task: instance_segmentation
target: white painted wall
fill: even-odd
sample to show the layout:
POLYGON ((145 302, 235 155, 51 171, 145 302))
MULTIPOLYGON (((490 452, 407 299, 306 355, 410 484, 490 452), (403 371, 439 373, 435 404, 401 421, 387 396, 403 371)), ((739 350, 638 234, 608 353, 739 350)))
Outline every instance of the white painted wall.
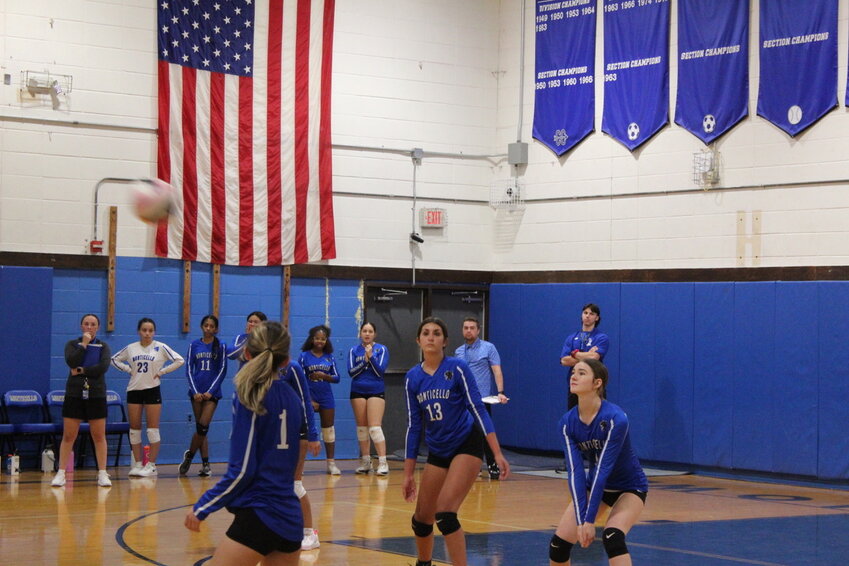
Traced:
MULTIPOLYGON (((426 158, 415 174, 420 206, 445 206, 445 200, 473 201, 451 205, 449 228, 423 231, 427 244, 411 248, 408 236, 412 229, 413 162, 410 156, 372 150, 386 148, 469 155, 493 154, 496 110, 499 6, 488 0, 414 0, 399 2, 376 0, 338 0, 336 14, 333 85, 333 144, 359 147, 334 150, 334 177, 338 264, 408 267, 415 251, 419 267, 489 269, 492 259, 488 230, 495 212, 478 203, 486 200, 493 162, 481 159, 426 158)), ((150 0, 0 0, 0 72, 11 75, 11 86, 0 85, 0 247, 4 251, 84 253, 92 232, 93 190, 98 180, 107 177, 149 177, 155 174, 156 3, 150 0), (35 100, 20 94, 21 72, 26 70, 73 75, 73 91, 55 111, 46 96, 35 100), (95 128, 90 124, 113 125, 113 129, 95 128), (73 128, 74 120, 87 125, 73 128)), ((118 254, 133 256, 152 255, 152 230, 132 216, 126 185, 108 184, 101 189, 100 238, 105 234, 107 205, 119 205, 118 254)))
MULTIPOLYGON (((839 265, 849 261, 845 242, 849 236, 849 115, 842 105, 795 140, 753 115, 716 143, 723 159, 722 187, 750 187, 739 191, 693 192, 692 155, 703 147, 698 139, 672 124, 634 154, 598 131, 560 160, 530 138, 533 115, 534 2, 526 0, 525 76, 522 139, 530 143, 530 164, 521 170, 528 202, 524 212, 493 211, 487 204, 491 180, 512 175, 503 159, 460 159, 455 156, 501 155, 517 136, 521 0, 337 0, 333 84, 334 178, 338 265, 407 267, 414 252, 418 268, 523 270, 814 265, 839 265), (425 158, 415 175, 419 206, 437 206, 448 209, 448 228, 423 231, 425 245, 410 247, 413 165, 409 156, 374 148, 409 150, 415 147, 451 155, 425 158), (760 218, 760 233, 753 233, 752 217, 760 218)), ((149 0, 0 0, 0 74, 10 74, 12 85, 0 85, 0 251, 83 253, 92 232, 92 200, 95 183, 105 177, 148 177, 155 173, 155 4, 149 0), (22 70, 72 74, 73 90, 59 110, 19 93, 22 70)), ((118 254, 136 256, 152 255, 151 230, 132 216, 124 186, 107 185, 100 196, 104 205, 119 204, 118 254)), ((843 101, 846 72, 849 0, 839 0, 839 99, 843 101)), ((752 2, 750 114, 754 114, 758 94, 757 2, 752 2)), ((672 60, 676 51, 677 2, 672 2, 672 60)), ((597 126, 601 124, 602 82, 597 80, 597 126)), ((671 66, 671 116, 678 70, 671 66)), ((105 231, 105 205, 100 211, 101 237, 105 231)))
MULTIPOLYGON (((514 239, 495 248, 494 270, 605 269, 821 265, 841 265, 849 262, 849 249, 844 244, 849 234, 849 114, 843 105, 847 70, 847 1, 839 0, 839 33, 838 98, 842 105, 794 140, 756 115, 758 88, 758 2, 753 0, 750 34, 750 116, 716 143, 723 163, 721 187, 749 187, 750 190, 695 192, 692 169, 693 155, 704 147, 699 140, 673 123, 633 154, 598 130, 566 156, 558 159, 543 145, 530 140, 533 120, 534 2, 526 2, 527 33, 523 139, 530 142, 530 162, 524 174, 528 204, 520 222, 504 213, 510 226, 495 224, 495 233, 510 233, 514 239), (753 231, 752 217, 760 217, 760 232, 753 231), (743 234, 737 236, 742 213, 743 234), (656 194, 626 197, 639 192, 656 194), (743 245, 743 254, 738 256, 738 244, 743 245)), ((504 55, 519 48, 519 30, 512 15, 521 12, 521 0, 502 1, 501 66, 505 72, 499 90, 498 140, 502 145, 516 139, 518 57, 504 55)), ((670 118, 674 117, 677 76, 677 2, 672 0, 670 118)), ((596 74, 596 129, 600 129, 603 105, 603 83, 596 74)), ((602 69, 603 27, 599 17, 596 69, 602 69)))

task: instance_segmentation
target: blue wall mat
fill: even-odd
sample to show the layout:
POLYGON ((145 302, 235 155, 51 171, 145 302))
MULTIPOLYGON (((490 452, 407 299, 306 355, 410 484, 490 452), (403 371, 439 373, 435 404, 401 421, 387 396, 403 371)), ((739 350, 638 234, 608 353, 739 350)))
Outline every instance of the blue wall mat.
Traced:
POLYGON ((770 428, 763 425, 770 422, 773 414, 773 397, 783 384, 775 382, 775 282, 735 283, 735 313, 733 341, 726 344, 716 344, 719 351, 729 350, 735 358, 734 381, 731 388, 723 392, 723 397, 734 406, 733 423, 734 444, 732 468, 752 470, 773 470, 773 449, 770 428))
POLYGON ((605 360, 615 373, 618 369, 618 350, 619 284, 533 285, 492 285, 490 292, 489 339, 499 349, 510 403, 493 411, 493 417, 500 440, 506 445, 539 450, 560 450, 560 440, 555 426, 565 411, 568 392, 567 370, 558 363, 565 337, 581 328, 581 307, 590 301, 599 304, 602 311, 602 328, 610 335, 611 347, 605 360), (529 415, 534 415, 539 425, 529 421, 529 415))
MULTIPOLYGON (((487 340, 495 344, 500 354, 505 382, 505 390, 510 400, 505 410, 494 410, 492 416, 499 440, 503 445, 520 446, 519 439, 522 433, 517 424, 520 420, 514 415, 521 414, 530 415, 534 407, 534 393, 543 381, 540 374, 543 370, 537 370, 537 363, 541 366, 547 362, 545 351, 540 347, 541 354, 533 358, 533 362, 523 364, 523 359, 516 354, 522 350, 522 345, 512 343, 519 339, 514 325, 520 325, 522 320, 521 292, 523 285, 515 284, 505 284, 491 286, 489 298, 489 311, 487 340)), ((524 337, 523 344, 527 347, 530 341, 552 338, 545 321, 540 323, 540 330, 524 337)))
POLYGON ((652 453, 652 459, 680 463, 691 463, 693 456, 693 422, 694 382, 693 373, 694 353, 694 283, 657 283, 655 287, 655 321, 657 330, 655 334, 655 412, 652 453))
POLYGON ((619 395, 610 399, 622 407, 629 417, 631 441, 640 458, 655 459, 654 444, 657 409, 655 405, 656 393, 656 334, 659 330, 656 307, 656 285, 648 282, 628 285, 623 285, 621 291, 621 335, 623 339, 619 345, 620 359, 620 371, 610 377, 620 383, 619 395))
POLYGON ((739 316, 746 316, 734 310, 734 283, 695 283, 694 288, 693 414, 693 464, 701 466, 730 468, 732 464, 733 432, 732 428, 734 409, 727 395, 739 385, 735 382, 734 370, 733 339, 735 322, 739 316))
POLYGON ((775 336, 774 375, 767 378, 774 383, 780 383, 780 387, 773 387, 773 413, 766 422, 782 424, 771 427, 772 445, 772 471, 789 474, 816 475, 817 467, 818 375, 818 342, 819 324, 816 316, 818 307, 818 285, 799 282, 775 282, 776 302, 774 332, 775 336))
POLYGON ((0 394, 11 389, 35 389, 44 394, 49 385, 51 340, 49 340, 52 314, 52 284, 53 270, 49 268, 20 267, 0 266, 0 326, 28 339, 10 339, 0 340, 0 359, 19 361, 15 363, 6 363, 0 375, 0 394))
POLYGON ((496 411, 495 418, 499 437, 506 446, 560 451, 555 424, 564 409, 566 384, 559 381, 566 374, 550 356, 559 355, 563 337, 573 331, 577 319, 566 315, 587 302, 596 300, 603 308, 603 328, 611 337, 613 357, 607 356, 612 381, 607 396, 626 410, 631 421, 632 439, 639 455, 645 459, 711 467, 783 473, 845 480, 849 475, 849 455, 842 434, 849 416, 849 378, 849 316, 849 282, 732 282, 724 283, 679 283, 500 285, 491 286, 490 337, 500 351, 512 403, 496 411), (511 375, 521 387, 510 385, 511 375))
POLYGON ((818 355, 819 367, 818 423, 811 423, 812 427, 818 425, 818 477, 846 480, 849 476, 849 454, 846 430, 849 416, 849 347, 849 282, 820 282, 818 286, 818 309, 810 315, 817 317, 819 335, 817 351, 796 353, 800 362, 818 355))

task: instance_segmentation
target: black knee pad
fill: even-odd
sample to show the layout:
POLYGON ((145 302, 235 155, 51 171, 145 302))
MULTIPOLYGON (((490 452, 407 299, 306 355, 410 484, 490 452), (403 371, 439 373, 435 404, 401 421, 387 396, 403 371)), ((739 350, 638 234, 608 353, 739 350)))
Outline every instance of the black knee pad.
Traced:
POLYGON ((433 531, 433 524, 429 524, 420 522, 416 519, 414 514, 412 518, 412 529, 415 535, 416 536, 422 538, 427 537, 431 535, 433 531))
POLYGON ((209 430, 209 426, 207 425, 203 425, 199 423, 196 423, 196 432, 199 436, 203 437, 207 436, 209 430))
POLYGON ((605 528, 602 534, 602 539, 608 558, 612 558, 629 553, 625 541, 625 533, 617 528, 605 528))
POLYGON ((566 541, 554 534, 552 537, 549 548, 549 556, 550 560, 556 563, 566 563, 570 558, 571 550, 574 544, 566 541))
POLYGON ((435 517, 437 526, 442 534, 446 536, 460 530, 461 526, 457 518, 457 514, 452 512, 436 512, 435 517))

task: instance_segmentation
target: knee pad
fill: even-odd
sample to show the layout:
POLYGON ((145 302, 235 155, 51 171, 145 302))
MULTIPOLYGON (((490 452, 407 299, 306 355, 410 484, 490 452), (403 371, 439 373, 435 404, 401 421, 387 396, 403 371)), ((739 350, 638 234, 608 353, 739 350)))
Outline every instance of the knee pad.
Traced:
POLYGON ((203 425, 199 423, 196 423, 196 432, 199 436, 203 437, 207 436, 209 430, 209 426, 207 425, 203 425))
POLYGON ((161 439, 160 438, 160 433, 158 428, 147 428, 147 435, 148 441, 152 444, 159 443, 161 439))
POLYGON ((368 433, 368 427, 364 426, 357 426, 357 437, 358 441, 362 442, 367 441, 369 436, 368 433))
POLYGON ((382 427, 378 426, 372 426, 374 427, 369 427, 368 431, 369 435, 374 443, 385 442, 384 434, 382 430, 382 427))
POLYGON ((412 520, 412 529, 416 537, 422 538, 427 537, 431 535, 433 531, 433 524, 429 524, 420 522, 415 518, 415 515, 413 515, 412 520))
POLYGON ((141 429, 132 429, 132 427, 129 431, 129 440, 131 445, 141 444, 141 429))
POLYGON ((572 547, 573 547, 573 543, 568 542, 554 534, 552 537, 549 548, 549 557, 552 562, 559 563, 565 563, 569 561, 572 547))
POLYGON ((446 536, 460 530, 461 526, 457 518, 457 514, 452 512, 436 512, 435 517, 437 526, 442 534, 446 536))
POLYGON ((331 426, 326 428, 322 428, 322 438, 325 443, 335 443, 335 426, 331 426))
POLYGON ((302 481, 296 480, 294 483, 294 490, 299 500, 306 496, 307 492, 303 485, 302 481))
POLYGON ((626 545, 624 532, 616 528, 605 528, 602 535, 602 539, 605 550, 607 554, 608 558, 612 558, 629 553, 626 545))

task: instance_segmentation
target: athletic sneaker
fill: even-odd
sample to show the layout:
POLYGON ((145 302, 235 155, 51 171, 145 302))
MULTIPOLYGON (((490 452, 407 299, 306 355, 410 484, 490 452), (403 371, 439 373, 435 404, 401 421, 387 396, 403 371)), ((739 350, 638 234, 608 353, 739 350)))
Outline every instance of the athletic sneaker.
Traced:
POLYGON ((98 470, 97 481, 98 486, 103 487, 111 487, 112 483, 109 475, 106 470, 98 470))
POLYGON ((310 534, 304 536, 302 542, 301 551, 307 551, 319 548, 320 544, 317 530, 313 530, 310 534))
POLYGON ((372 471, 371 456, 361 457, 361 465, 355 469, 356 474, 367 474, 372 471))
POLYGON ((59 469, 56 473, 51 483, 51 487, 63 487, 66 483, 66 473, 64 469, 59 469))
POLYGON ((376 474, 380 476, 384 476, 388 475, 389 471, 388 463, 385 461, 379 463, 378 468, 377 466, 376 474))
POLYGON ((207 477, 211 476, 211 467, 209 463, 203 463, 202 467, 198 474, 201 477, 207 477))
POLYGON ((491 463, 488 468, 489 474, 490 479, 499 480, 501 473, 499 468, 496 463, 491 463))
POLYGON ((136 474, 137 476, 146 477, 154 476, 158 474, 156 466, 153 462, 149 462, 141 468, 136 474))
POLYGON ((334 461, 329 461, 327 464, 327 473, 330 475, 341 475, 341 471, 336 465, 334 461))
POLYGON ((193 459, 193 455, 190 450, 186 450, 183 455, 183 459, 179 467, 179 475, 183 476, 187 474, 193 459))
POLYGON ((135 462, 131 468, 128 474, 129 477, 137 477, 142 475, 139 472, 143 469, 143 465, 139 462, 135 462))

